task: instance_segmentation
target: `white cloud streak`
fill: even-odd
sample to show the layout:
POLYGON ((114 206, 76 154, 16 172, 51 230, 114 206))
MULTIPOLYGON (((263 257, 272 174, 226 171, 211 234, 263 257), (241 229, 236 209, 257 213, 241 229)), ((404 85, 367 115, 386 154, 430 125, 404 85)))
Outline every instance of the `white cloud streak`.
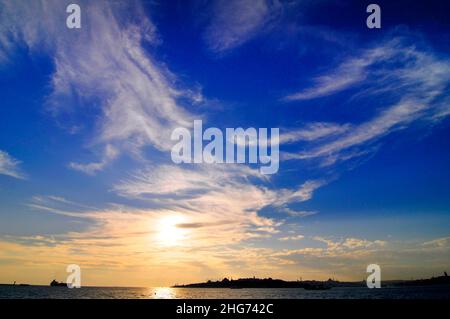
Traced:
MULTIPOLYGON (((405 129, 415 122, 421 120, 432 124, 449 114, 450 104, 444 102, 450 83, 450 59, 440 58, 427 51, 403 44, 402 39, 395 39, 375 49, 371 49, 362 53, 360 57, 350 58, 328 74, 318 78, 317 85, 310 89, 288 97, 291 100, 305 100, 335 93, 360 85, 363 90, 355 98, 369 98, 373 101, 379 100, 381 109, 375 116, 365 122, 350 125, 349 130, 310 148, 304 152, 284 155, 284 159, 306 159, 321 158, 324 165, 329 165, 367 153, 367 144, 372 150, 376 149, 370 144, 395 131, 405 129), (388 100, 397 100, 393 103, 387 103, 388 100)), ((342 124, 343 128, 349 124, 342 124)))
MULTIPOLYGON (((8 54, 12 55, 13 47, 3 39, 13 38, 16 43, 22 41, 31 48, 32 52, 45 51, 53 58, 55 69, 51 82, 53 91, 49 98, 48 103, 55 114, 71 108, 76 111, 82 107, 83 113, 87 107, 99 108, 101 115, 93 129, 95 133, 88 145, 113 145, 118 153, 125 149, 137 152, 144 146, 149 145, 158 150, 166 151, 171 147, 170 134, 175 127, 190 127, 192 123, 192 116, 180 102, 181 98, 190 105, 201 100, 198 94, 190 90, 179 89, 175 76, 153 58, 143 47, 143 42, 157 42, 152 23, 144 14, 138 2, 133 1, 131 5, 125 2, 93 1, 81 1, 84 22, 80 30, 70 30, 65 27, 64 1, 47 1, 2 1, 2 17, 0 33, 2 48, 9 48, 8 54), (131 11, 123 10, 125 5, 131 11)), ((87 165, 71 164, 73 168, 90 173, 101 170, 114 157, 105 151, 105 157, 99 162, 87 165)))
POLYGON ((279 13, 280 5, 279 1, 263 0, 216 0, 212 5, 210 23, 206 29, 204 37, 207 45, 210 50, 217 53, 221 53, 236 48, 256 36, 271 21, 275 19, 279 13))
POLYGON ((89 175, 93 175, 99 171, 103 170, 105 166, 109 164, 112 161, 118 156, 118 152, 117 149, 110 145, 106 145, 105 149, 104 154, 101 161, 92 163, 84 164, 73 162, 69 163, 69 167, 75 170, 77 170, 89 175))
POLYGON ((0 174, 6 175, 12 177, 20 179, 24 179, 25 175, 22 171, 19 166, 21 162, 12 157, 7 153, 3 151, 0 150, 0 174))
POLYGON ((289 129, 281 133, 279 140, 280 144, 288 144, 295 143, 301 141, 308 141, 308 142, 335 136, 342 134, 350 130, 351 126, 347 124, 342 125, 334 123, 316 122, 318 123, 308 123, 305 127, 298 129, 289 129))
MULTIPOLYGON (((127 198, 143 200, 156 206, 186 214, 190 216, 206 216, 209 222, 227 221, 240 224, 245 228, 253 224, 252 230, 246 234, 256 237, 266 234, 278 233, 277 227, 282 223, 257 215, 260 210, 267 207, 277 211, 286 211, 288 204, 302 202, 311 199, 315 190, 327 183, 324 181, 312 180, 304 182, 297 190, 281 189, 270 189, 264 186, 265 179, 255 170, 239 165, 225 165, 221 167, 212 167, 207 165, 189 169, 176 166, 163 165, 138 171, 130 178, 123 181, 114 187, 114 191, 127 198)), ((303 217, 314 214, 313 212, 295 213, 290 210, 292 216, 303 217)))
POLYGON ((304 239, 304 236, 302 235, 297 235, 293 236, 288 236, 279 238, 280 241, 296 241, 304 239))
POLYGON ((318 212, 316 211, 302 211, 296 210, 286 207, 282 209, 282 211, 292 217, 306 217, 318 214, 318 212))
POLYGON ((315 85, 312 87, 302 91, 286 96, 285 101, 307 100, 327 96, 349 88, 367 79, 368 75, 366 71, 366 68, 381 60, 389 59, 394 53, 392 49, 388 46, 368 50, 359 57, 349 59, 341 64, 334 70, 328 74, 319 76, 314 79, 315 85))

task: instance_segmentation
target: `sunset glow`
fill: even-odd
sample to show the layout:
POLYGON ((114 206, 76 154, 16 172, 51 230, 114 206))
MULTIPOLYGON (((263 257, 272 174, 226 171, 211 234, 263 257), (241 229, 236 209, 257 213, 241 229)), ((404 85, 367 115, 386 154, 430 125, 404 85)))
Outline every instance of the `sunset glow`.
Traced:
MULTIPOLYGON (((366 5, 347 1, 290 1, 248 0, 175 1, 77 0, 83 23, 67 25, 69 0, 0 0, 0 282, 44 285, 67 278, 67 265, 80 265, 83 286, 162 287, 227 278, 330 279, 359 281, 367 277, 367 265, 379 264, 384 279, 428 278, 450 270, 450 44, 448 40, 450 4, 442 0, 438 10, 424 10, 414 2, 388 1, 379 4, 387 18, 380 28, 368 28, 366 5)), ((171 296, 174 291, 161 289, 156 292, 162 297, 171 296)))

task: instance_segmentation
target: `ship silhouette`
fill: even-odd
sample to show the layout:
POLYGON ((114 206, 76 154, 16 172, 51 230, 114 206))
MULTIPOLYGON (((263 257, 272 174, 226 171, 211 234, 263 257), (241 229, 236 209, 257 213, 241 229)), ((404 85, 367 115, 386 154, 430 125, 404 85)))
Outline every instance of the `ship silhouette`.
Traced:
POLYGON ((59 282, 55 280, 53 280, 50 284, 51 287, 67 287, 67 284, 62 282, 59 282))

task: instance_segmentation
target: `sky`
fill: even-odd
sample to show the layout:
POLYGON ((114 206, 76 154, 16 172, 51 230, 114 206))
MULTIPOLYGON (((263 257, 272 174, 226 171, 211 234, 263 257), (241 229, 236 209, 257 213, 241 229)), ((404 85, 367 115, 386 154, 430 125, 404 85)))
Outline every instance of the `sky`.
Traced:
POLYGON ((381 30, 366 27, 368 1, 276 1, 262 0, 164 1, 0 0, 0 283, 48 284, 52 279, 65 280, 67 264, 78 264, 82 271, 82 285, 113 286, 163 286, 231 277, 269 277, 289 280, 316 279, 362 280, 367 277, 366 266, 373 263, 381 265, 382 280, 432 277, 450 269, 450 93, 450 4, 439 1, 377 1, 381 8, 381 30), (280 160, 278 173, 264 176, 255 164, 176 164, 171 160, 172 130, 182 127, 192 129, 194 120, 202 120, 204 127, 231 128, 280 128, 280 160), (66 28, 66 7, 71 3, 81 5, 81 29, 66 28))

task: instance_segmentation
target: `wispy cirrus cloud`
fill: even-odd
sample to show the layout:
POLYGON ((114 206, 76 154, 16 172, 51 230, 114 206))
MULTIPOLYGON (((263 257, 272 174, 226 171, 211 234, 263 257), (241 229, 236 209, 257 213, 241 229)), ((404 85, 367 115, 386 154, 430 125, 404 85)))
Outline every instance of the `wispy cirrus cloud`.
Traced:
POLYGON ((324 165, 329 165, 358 156, 364 155, 377 148, 372 144, 392 132, 404 129, 419 121, 426 123, 433 124, 444 118, 450 108, 447 95, 450 84, 450 58, 438 56, 431 51, 411 45, 407 45, 402 38, 396 38, 376 48, 363 51, 360 56, 349 58, 328 74, 321 76, 317 79, 317 85, 304 91, 288 96, 288 100, 305 100, 312 99, 358 87, 361 93, 350 97, 363 103, 376 104, 379 111, 369 120, 356 124, 345 123, 341 125, 350 129, 341 132, 335 136, 320 143, 311 145, 304 151, 297 153, 284 154, 284 159, 310 159, 319 158, 324 165))
POLYGON ((288 95, 284 98, 286 101, 307 100, 330 95, 347 89, 367 79, 369 75, 367 71, 368 67, 380 61, 389 59, 394 53, 393 49, 389 46, 385 46, 378 48, 370 49, 364 52, 358 57, 351 57, 347 60, 343 62, 334 70, 327 74, 319 76, 314 79, 313 78, 314 86, 293 94, 288 95))
POLYGON ((313 238, 313 239, 322 243, 326 244, 327 251, 331 251, 335 252, 350 249, 348 250, 357 249, 375 247, 381 247, 386 245, 386 241, 378 240, 370 241, 365 239, 355 238, 351 237, 338 240, 333 240, 333 239, 317 236, 313 238))
POLYGON ((318 212, 316 211, 299 210, 295 210, 287 207, 284 207, 281 211, 287 214, 292 217, 305 217, 312 216, 318 214, 318 212))
POLYGON ((222 53, 233 49, 243 44, 253 38, 278 16, 282 5, 278 1, 268 0, 232 0, 228 1, 222 0, 216 0, 211 5, 211 20, 205 31, 204 37, 207 45, 210 50, 216 53, 222 53))
POLYGON ((302 235, 297 235, 293 236, 288 236, 279 238, 280 241, 296 241, 304 239, 304 236, 302 235))
POLYGON ((349 131, 351 129, 351 125, 347 124, 342 125, 335 123, 318 122, 314 123, 309 123, 303 127, 298 129, 286 129, 280 136, 279 140, 280 144, 290 144, 295 143, 300 141, 304 141, 308 142, 315 141, 322 139, 339 135, 349 131))
MULTIPOLYGON (((261 217, 260 210, 267 209, 286 213, 292 217, 304 217, 313 215, 318 212, 296 211, 287 207, 291 204, 309 201, 317 189, 327 184, 324 180, 309 180, 294 189, 275 189, 267 187, 268 182, 267 177, 260 175, 257 170, 238 165, 224 165, 220 167, 212 167, 207 165, 198 167, 183 167, 168 165, 162 165, 138 171, 129 178, 116 185, 113 190, 123 197, 130 199, 138 199, 158 209, 164 209, 178 212, 195 219, 180 224, 194 226, 186 228, 193 229, 201 228, 205 233, 218 230, 219 224, 224 232, 234 232, 232 236, 238 242, 244 245, 247 240, 259 238, 269 238, 278 233, 284 222, 281 215, 275 218, 261 217)), ((215 233, 204 236, 216 237, 215 233)))
POLYGON ((239 214, 245 214, 249 212, 257 212, 264 207, 271 206, 280 209, 287 204, 308 201, 317 189, 327 184, 326 180, 307 180, 297 188, 291 189, 271 189, 266 186, 267 177, 260 175, 258 171, 244 166, 227 164, 220 167, 213 167, 206 165, 195 168, 184 168, 172 165, 165 165, 137 171, 131 178, 124 180, 112 189, 121 196, 163 203, 165 207, 187 207, 198 212, 211 212, 219 210, 225 216, 235 211, 239 214))
POLYGON ((248 178, 266 179, 256 171, 244 166, 234 165, 216 167, 214 168, 203 165, 196 169, 189 169, 173 165, 161 165, 159 166, 154 166, 139 170, 132 174, 130 178, 124 180, 114 187, 114 191, 123 196, 128 197, 136 197, 152 195, 169 195, 180 196, 197 192, 219 190, 226 185, 236 185, 248 183, 248 178))
POLYGON ((327 184, 328 182, 324 180, 308 180, 302 184, 297 190, 288 190, 284 189, 278 190, 278 195, 274 203, 275 206, 282 206, 288 203, 297 202, 302 202, 307 201, 311 199, 315 191, 321 187, 327 184))
POLYGON ((89 175, 93 175, 99 171, 103 170, 105 166, 106 166, 117 157, 119 152, 118 152, 116 148, 110 145, 106 145, 104 153, 100 162, 96 162, 84 164, 76 163, 78 162, 73 162, 69 163, 69 167, 75 170, 76 170, 80 171, 89 175))
POLYGON ((47 1, 2 1, 2 18, 0 24, 0 43, 4 53, 10 55, 14 53, 14 44, 25 43, 34 52, 38 51, 47 53, 54 62, 55 68, 51 81, 52 92, 49 97, 48 104, 54 115, 67 111, 83 112, 88 108, 94 108, 100 115, 91 129, 93 137, 86 143, 90 147, 106 148, 101 159, 88 164, 72 163, 70 167, 91 174, 101 170, 124 150, 137 154, 143 146, 152 146, 155 150, 165 151, 171 146, 170 134, 174 127, 190 127, 192 123, 192 115, 187 109, 202 100, 201 94, 195 89, 181 88, 177 81, 176 76, 154 58, 144 47, 145 43, 155 44, 158 40, 153 25, 137 1, 116 3, 107 1, 80 1, 85 22, 80 30, 72 30, 65 28, 65 2, 50 0, 47 1), (124 14, 124 5, 133 14, 124 14), (110 150, 114 148, 114 157, 110 150))
POLYGON ((7 153, 3 151, 0 150, 0 174, 6 175, 9 176, 20 179, 24 179, 26 176, 22 171, 19 166, 21 162, 11 156, 7 153))
POLYGON ((9 51, 10 53, 11 47, 13 45, 9 36, 6 34, 0 32, 0 63, 6 63, 10 62, 9 51))

